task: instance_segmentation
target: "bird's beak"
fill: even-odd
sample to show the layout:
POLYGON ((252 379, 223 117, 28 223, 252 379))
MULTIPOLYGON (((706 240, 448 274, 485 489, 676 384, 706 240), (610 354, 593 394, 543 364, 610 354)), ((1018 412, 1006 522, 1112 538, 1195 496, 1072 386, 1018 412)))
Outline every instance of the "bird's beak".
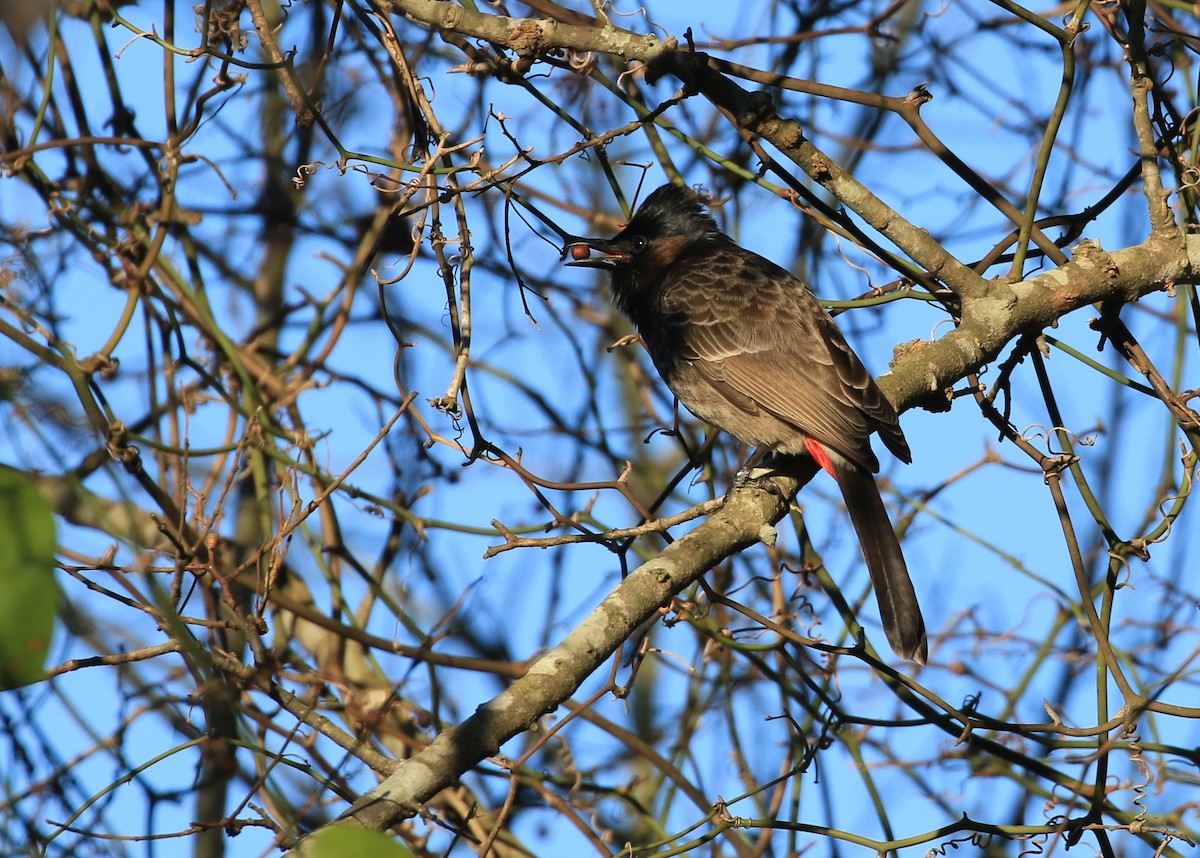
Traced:
POLYGON ((601 239, 577 238, 564 245, 561 258, 567 260, 566 264, 571 266, 613 269, 630 259, 630 255, 616 247, 611 241, 601 239), (596 252, 601 255, 593 256, 596 252))

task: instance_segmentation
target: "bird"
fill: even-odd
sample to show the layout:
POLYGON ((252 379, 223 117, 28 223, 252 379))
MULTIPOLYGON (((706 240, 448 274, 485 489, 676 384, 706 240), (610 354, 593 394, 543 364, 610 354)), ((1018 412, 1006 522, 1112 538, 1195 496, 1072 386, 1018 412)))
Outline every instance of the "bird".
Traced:
POLYGON ((648 195, 624 228, 610 239, 570 237, 562 251, 568 265, 607 270, 615 305, 634 324, 654 366, 677 400, 698 418, 781 462, 788 457, 809 456, 835 479, 862 548, 888 642, 897 655, 924 665, 928 649, 924 621, 904 557, 873 475, 880 470, 869 436, 877 434, 891 453, 908 464, 912 457, 896 411, 811 289, 791 272, 738 244, 724 233, 691 189, 669 182, 648 195))

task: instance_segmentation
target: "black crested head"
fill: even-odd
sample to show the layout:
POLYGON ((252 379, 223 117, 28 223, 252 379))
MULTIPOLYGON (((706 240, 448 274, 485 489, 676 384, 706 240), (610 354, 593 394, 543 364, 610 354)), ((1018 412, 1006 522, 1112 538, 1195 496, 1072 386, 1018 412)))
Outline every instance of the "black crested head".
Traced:
POLYGON ((707 212, 694 192, 679 185, 668 183, 654 190, 639 207, 628 225, 617 238, 626 235, 641 235, 651 240, 663 238, 682 237, 688 239, 699 239, 719 234, 719 230, 714 220, 707 212))

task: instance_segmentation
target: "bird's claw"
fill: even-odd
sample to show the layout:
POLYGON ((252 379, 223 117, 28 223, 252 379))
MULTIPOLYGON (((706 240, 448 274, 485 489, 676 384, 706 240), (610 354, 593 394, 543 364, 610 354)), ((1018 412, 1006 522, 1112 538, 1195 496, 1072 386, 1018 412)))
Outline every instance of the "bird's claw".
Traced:
POLYGON ((774 494, 785 500, 784 491, 770 478, 778 472, 768 468, 744 466, 735 473, 730 485, 729 492, 741 489, 751 488, 774 494))

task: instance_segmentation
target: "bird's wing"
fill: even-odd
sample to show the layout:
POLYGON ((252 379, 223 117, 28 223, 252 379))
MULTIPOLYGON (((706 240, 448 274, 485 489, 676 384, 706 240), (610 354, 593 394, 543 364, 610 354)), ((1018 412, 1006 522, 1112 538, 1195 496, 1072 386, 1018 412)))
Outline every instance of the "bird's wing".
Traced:
POLYGON ((871 432, 879 431, 890 449, 907 462, 909 455, 895 412, 827 312, 803 282, 764 258, 731 244, 700 259, 680 258, 663 292, 664 309, 688 320, 680 332, 684 357, 735 405, 745 409, 749 403, 761 407, 872 471, 878 468, 868 443, 871 432), (671 288, 685 279, 689 288, 671 288))

